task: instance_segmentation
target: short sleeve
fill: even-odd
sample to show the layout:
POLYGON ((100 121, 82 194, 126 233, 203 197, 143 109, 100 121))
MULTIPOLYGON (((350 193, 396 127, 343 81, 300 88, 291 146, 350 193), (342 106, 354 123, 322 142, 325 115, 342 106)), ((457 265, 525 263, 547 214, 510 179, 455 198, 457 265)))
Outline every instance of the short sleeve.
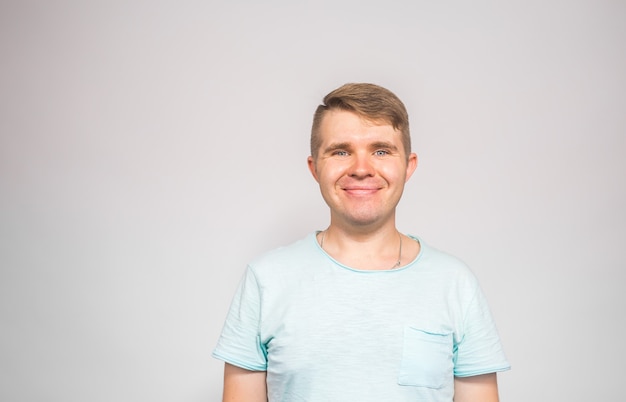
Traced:
POLYGON ((259 333, 261 306, 261 297, 258 283, 253 271, 249 266, 241 281, 233 299, 221 334, 216 347, 213 352, 213 357, 248 370, 263 371, 267 370, 267 352, 261 342, 259 333))
POLYGON ((460 377, 464 377, 484 374, 508 370, 510 366, 504 354, 496 327, 481 289, 476 284, 476 289, 468 307, 464 320, 462 337, 457 345, 455 345, 454 358, 455 362, 454 375, 460 377))

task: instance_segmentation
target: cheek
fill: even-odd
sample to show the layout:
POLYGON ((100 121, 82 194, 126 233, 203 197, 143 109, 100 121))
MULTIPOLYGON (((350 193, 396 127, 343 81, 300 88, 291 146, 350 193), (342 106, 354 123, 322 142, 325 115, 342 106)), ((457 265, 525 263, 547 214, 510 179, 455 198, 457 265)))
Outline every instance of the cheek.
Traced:
POLYGON ((406 171, 405 169, 397 166, 388 166, 386 167, 382 167, 379 171, 382 177, 383 177, 389 182, 405 182, 406 171))
POLYGON ((318 175, 319 179, 322 184, 333 184, 339 180, 344 174, 345 169, 341 165, 335 164, 330 165, 326 165, 323 169, 318 170, 318 175))

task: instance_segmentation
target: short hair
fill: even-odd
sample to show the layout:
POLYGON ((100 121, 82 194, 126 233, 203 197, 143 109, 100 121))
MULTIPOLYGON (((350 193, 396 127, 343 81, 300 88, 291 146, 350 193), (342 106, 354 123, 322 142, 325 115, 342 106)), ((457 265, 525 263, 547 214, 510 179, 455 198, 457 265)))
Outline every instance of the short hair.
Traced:
POLYGON ((394 129, 400 132, 403 146, 407 159, 411 151, 411 141, 410 137, 408 113, 402 101, 392 92, 387 89, 377 85, 368 83, 348 83, 332 91, 324 97, 322 104, 318 106, 314 114, 310 140, 311 156, 316 159, 321 143, 319 129, 324 116, 331 110, 340 110, 353 112, 365 119, 373 122, 390 124, 394 129))

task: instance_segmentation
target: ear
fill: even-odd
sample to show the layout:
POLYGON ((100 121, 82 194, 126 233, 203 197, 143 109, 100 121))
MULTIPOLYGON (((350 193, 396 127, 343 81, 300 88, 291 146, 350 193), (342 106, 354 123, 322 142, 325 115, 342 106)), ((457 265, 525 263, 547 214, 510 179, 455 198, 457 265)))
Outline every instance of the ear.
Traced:
POLYGON ((316 170, 316 163, 313 157, 311 156, 310 155, 307 159, 308 168, 316 181, 319 182, 318 176, 316 170))
POLYGON ((408 158, 406 172, 406 177, 405 182, 409 182, 408 181, 416 169, 418 164, 418 159, 417 154, 413 153, 411 153, 408 158))

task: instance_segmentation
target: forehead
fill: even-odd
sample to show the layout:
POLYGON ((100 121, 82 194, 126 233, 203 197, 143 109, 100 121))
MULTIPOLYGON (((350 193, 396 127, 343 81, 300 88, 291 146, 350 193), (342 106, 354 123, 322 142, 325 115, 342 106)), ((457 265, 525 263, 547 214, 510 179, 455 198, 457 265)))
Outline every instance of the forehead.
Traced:
POLYGON ((333 142, 339 140, 343 141, 365 139, 369 138, 380 139, 384 137, 388 140, 401 140, 400 132, 394 129, 390 123, 384 121, 367 119, 353 112, 341 110, 329 110, 322 119, 319 129, 322 142, 333 142))

